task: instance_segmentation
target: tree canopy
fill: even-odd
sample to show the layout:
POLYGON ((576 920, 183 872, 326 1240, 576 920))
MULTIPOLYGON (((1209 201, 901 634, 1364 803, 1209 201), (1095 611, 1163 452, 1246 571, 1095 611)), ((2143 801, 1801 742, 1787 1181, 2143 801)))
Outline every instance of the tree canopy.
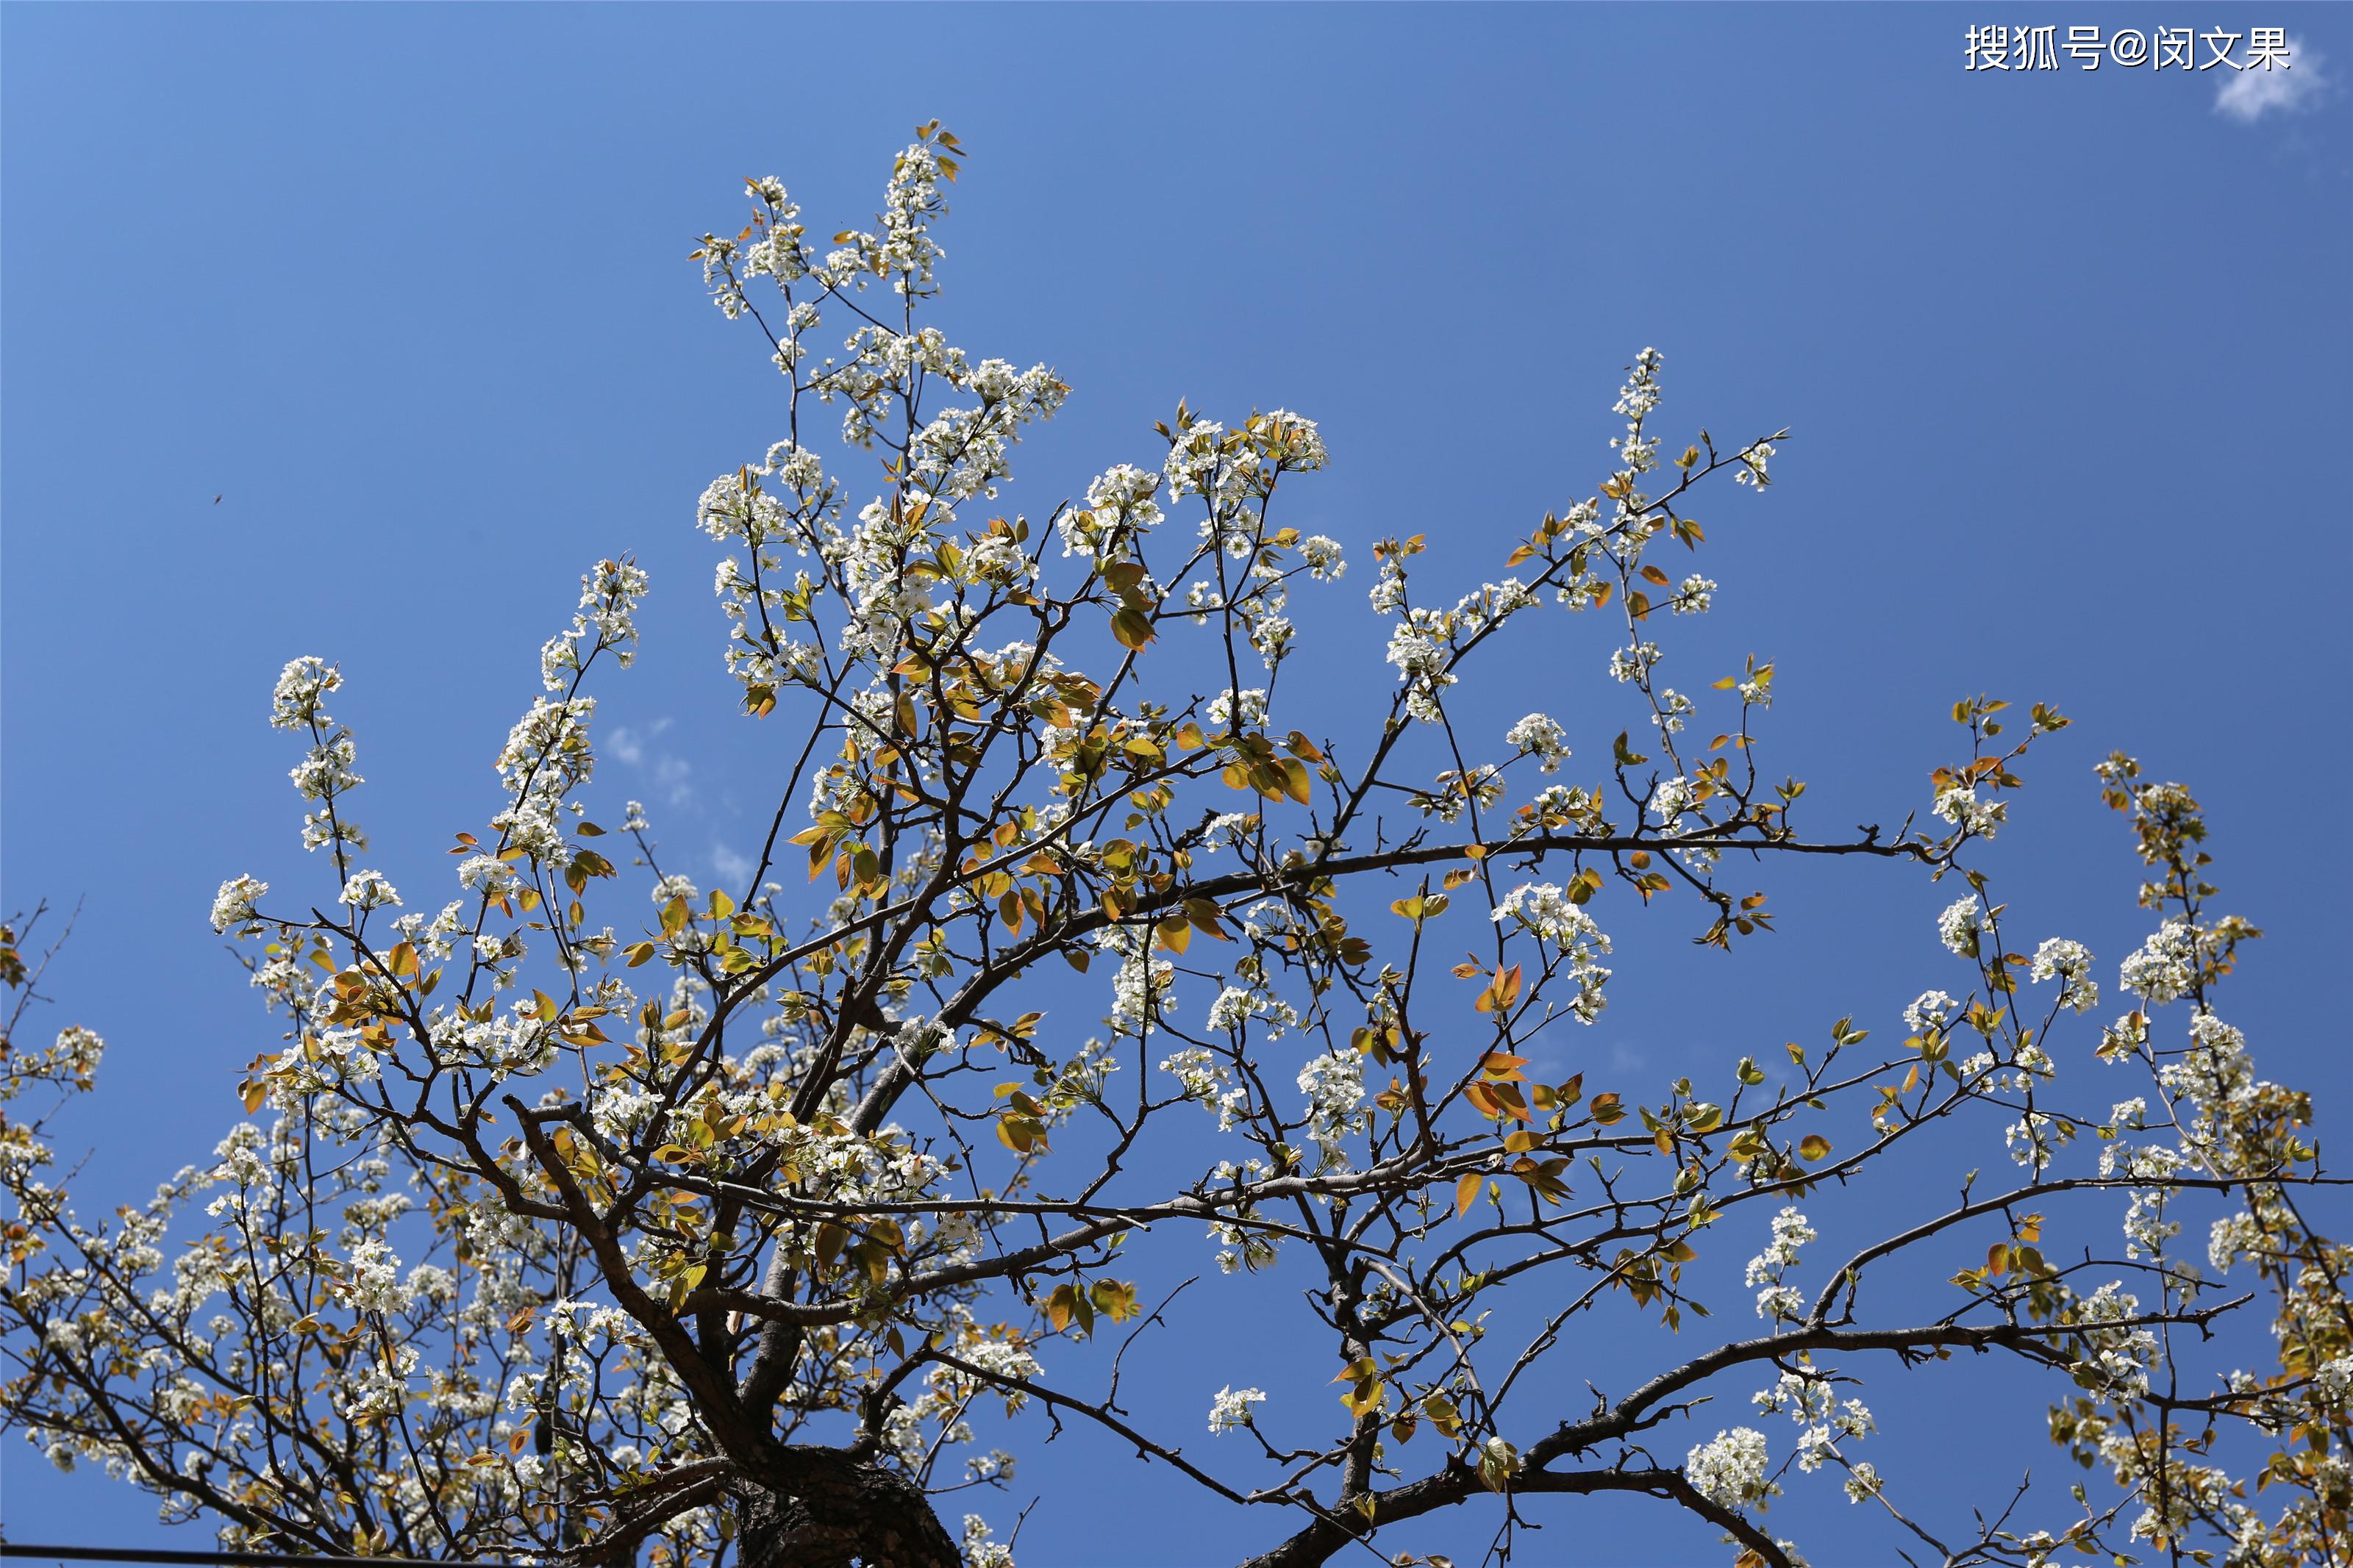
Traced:
POLYGON ((2059 713, 1976 697, 1900 826, 1818 831, 1799 781, 1760 762, 1775 670, 1757 658, 1689 692, 1660 679, 1661 637, 1714 605, 1695 498, 1762 505, 1786 431, 1731 441, 1661 430, 1662 355, 1642 350, 1619 392, 1609 465, 1587 498, 1542 512, 1494 578, 1457 593, 1428 536, 1379 540, 1367 563, 1277 515, 1328 457, 1309 417, 1175 409, 1152 467, 1112 466, 1037 521, 997 506, 1022 434, 1070 395, 1051 368, 970 356, 928 322, 959 142, 934 123, 896 156, 875 225, 814 244, 783 184, 749 181, 750 222, 695 249, 714 302, 774 360, 781 438, 702 493, 732 679, 776 784, 773 826, 742 885, 705 889, 665 868, 644 811, 591 819, 597 682, 631 662, 647 574, 628 558, 596 563, 496 762, 502 793, 449 845, 454 888, 403 896, 355 821, 357 692, 325 657, 287 664, 269 719, 289 734, 315 889, 232 877, 214 904, 279 1032, 239 1085, 248 1117, 142 1205, 78 1218, 56 1152, 65 1104, 93 1089, 102 1045, 79 1026, 31 1045, 42 917, 8 928, 0 1172, 10 1198, 0 1415, 64 1468, 98 1463, 236 1546, 291 1552, 766 1568, 1005 1568, 1013 1562, 1012 1436, 1090 1429, 1266 1523, 1259 1565, 1505 1560, 1588 1495, 1633 1493, 1705 1521, 1741 1568, 1803 1563, 1769 1510, 1785 1488, 1827 1487, 1897 1521, 1922 1562, 2034 1564, 2090 1553, 2274 1565, 2348 1558, 2353 1323, 2306 1093, 2262 1079, 2215 994, 2255 927, 2218 909, 2197 801, 2114 754, 2098 784, 2134 833, 2152 930, 2104 1002, 2094 955, 1997 898, 1987 855, 2059 713), (1794 855, 1939 880, 1951 900, 1922 944, 1959 978, 1918 995, 1898 1039, 1841 1018, 1816 1045, 1756 1044, 1704 1078, 1540 1079, 1537 1047, 1591 1024, 1609 1002, 1613 925, 1677 920, 1715 949, 1772 931, 1765 879, 1794 855), (1967 1353, 2047 1371, 2051 1438, 2084 1467, 2076 1491, 1961 1498, 1879 1473, 1866 1383, 1967 1353), (1119 1398, 1123 1358, 1181 1321, 1218 1321, 1219 1274, 1273 1272, 1329 1351, 1330 1392, 1309 1404, 1227 1384, 1183 1432, 1139 1422, 1119 1398), (1314 690, 1285 684, 1293 594, 1340 595, 1352 565, 1387 633, 1387 712, 1364 733, 1334 733, 1314 690), (1978 1149, 1893 1232, 1827 1242, 1804 1210, 1809 1195, 1957 1145, 1978 1149), (1610 1312, 1672 1329, 1653 1365, 1580 1363, 1580 1322, 1610 1312), (1573 710, 1546 630, 1567 616, 1608 625, 1617 647, 1573 710), (1493 736, 1450 713, 1455 689, 1535 689, 1550 703, 1493 736), (1451 1555, 1396 1546, 1398 1527, 1454 1510, 1451 1555), (1883 1279, 1926 1268, 1947 1300, 1925 1313, 1883 1279), (1700 1258, 1755 1248, 1730 1302, 1700 1258), (1205 1280, 1142 1289, 1157 1257, 1205 1280))

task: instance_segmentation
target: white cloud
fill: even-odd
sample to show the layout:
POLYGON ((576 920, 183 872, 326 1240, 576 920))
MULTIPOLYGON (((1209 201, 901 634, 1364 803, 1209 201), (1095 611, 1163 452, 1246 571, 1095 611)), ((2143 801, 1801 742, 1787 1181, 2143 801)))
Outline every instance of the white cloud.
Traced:
POLYGON ((604 740, 606 753, 634 769, 650 768, 652 781, 664 803, 674 806, 686 805, 694 795, 689 780, 692 770, 688 761, 664 751, 649 751, 649 743, 672 727, 673 720, 665 716, 641 733, 623 726, 614 729, 604 740))
POLYGON ((709 859, 720 880, 726 884, 736 885, 745 882, 754 868, 753 860, 723 845, 714 845, 710 851, 709 859))
POLYGON ((2325 58, 2300 38, 2290 38, 2288 68, 2259 68, 2236 72, 2220 85, 2215 100, 2214 111, 2245 123, 2253 123, 2273 110, 2295 111, 2316 107, 2332 82, 2324 73, 2325 58))
POLYGON ((665 803, 673 806, 682 805, 692 800, 693 789, 688 781, 691 771, 691 764, 681 758, 663 752, 655 759, 653 768, 654 782, 662 793, 665 803))

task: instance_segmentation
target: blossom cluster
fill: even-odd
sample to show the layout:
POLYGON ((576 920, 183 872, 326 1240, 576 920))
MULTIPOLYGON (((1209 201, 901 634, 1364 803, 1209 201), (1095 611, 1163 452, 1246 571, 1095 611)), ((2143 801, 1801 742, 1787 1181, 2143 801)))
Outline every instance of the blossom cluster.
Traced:
POLYGON ((1591 917, 1556 884, 1530 882, 1514 888, 1497 903, 1491 918, 1498 925, 1508 921, 1555 950, 1577 992, 1567 1005, 1581 1023, 1591 1024, 1607 1005, 1603 989, 1612 972, 1598 961, 1611 952, 1611 942, 1591 917))
POLYGON ((1773 1322, 1798 1320, 1805 1299, 1800 1290, 1784 1281, 1787 1271, 1799 1262, 1799 1249, 1817 1237, 1805 1216, 1792 1206, 1784 1206, 1772 1221, 1770 1240, 1765 1250, 1748 1261, 1746 1273, 1747 1286, 1757 1290, 1756 1310, 1758 1316, 1773 1322))
POLYGON ((1723 1507, 1736 1510, 1764 1505, 1781 1489, 1768 1477, 1769 1451, 1765 1436, 1752 1427, 1736 1427, 1720 1431, 1714 1439, 1690 1449, 1683 1468, 1686 1478, 1701 1495, 1723 1507))

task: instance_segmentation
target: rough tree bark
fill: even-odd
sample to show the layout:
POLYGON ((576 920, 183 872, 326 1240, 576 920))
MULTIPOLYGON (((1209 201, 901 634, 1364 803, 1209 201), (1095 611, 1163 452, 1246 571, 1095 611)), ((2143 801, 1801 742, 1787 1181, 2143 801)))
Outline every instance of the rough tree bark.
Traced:
POLYGON ((913 1480, 881 1467, 860 1461, 836 1449, 797 1446, 786 1449, 777 1468, 778 1487, 746 1490, 738 1545, 744 1568, 961 1568, 961 1551, 913 1480))

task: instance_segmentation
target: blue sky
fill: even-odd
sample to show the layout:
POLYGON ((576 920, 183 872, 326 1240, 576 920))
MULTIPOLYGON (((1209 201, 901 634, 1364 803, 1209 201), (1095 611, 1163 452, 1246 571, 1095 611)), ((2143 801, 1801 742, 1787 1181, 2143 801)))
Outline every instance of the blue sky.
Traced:
MULTIPOLYGON (((1990 867, 2005 889, 2112 962, 2141 937, 2126 832, 2093 797, 2090 763, 2121 745, 2208 803, 2227 902, 2267 929, 2232 999, 2268 1073, 2313 1085, 2337 1139, 2353 1125, 2342 1031, 2348 849, 2329 820, 2346 772, 2353 432, 2353 11, 2219 4, 2192 7, 991 8, 7 6, 0 15, 5 271, 0 565, 0 902, 83 904, 52 990, 112 1044, 82 1187, 92 1205, 138 1197, 233 1120, 236 1068, 275 1039, 204 919, 223 876, 302 877, 287 744, 262 721, 274 673, 297 653, 342 659, 378 855, 396 881, 493 809, 490 763, 590 562, 632 549, 654 574, 639 668, 602 689, 611 793, 647 800, 668 853, 705 879, 757 842, 769 741, 733 716, 694 496, 777 437, 772 371, 705 301, 686 252, 703 230, 739 224, 741 175, 781 174, 821 233, 865 220, 910 126, 939 117, 974 153, 944 236, 949 333, 978 353, 1053 363, 1076 390, 1008 498, 1037 516, 1112 462, 1153 460, 1149 426, 1180 397, 1223 416, 1281 405, 1319 419, 1335 458, 1290 521, 1341 538, 1360 565, 1287 677, 1348 711, 1383 635, 1357 598, 1374 538, 1420 531, 1479 568, 1604 472, 1620 368, 1646 343, 1666 353, 1667 425, 1743 437, 1790 426, 1771 496, 1708 510, 1719 607, 1685 644, 1695 669, 1763 654, 1781 670, 1768 764, 1815 780, 1825 824, 1900 818, 1947 751, 1950 701, 1981 690, 2054 703, 2079 721, 2048 746, 1990 867), (1963 71, 1967 26, 2093 18, 2137 26, 2289 26, 2322 88, 2246 117, 2218 111, 2215 75, 1963 71)), ((1606 1025, 1578 1045, 1630 1074, 1809 1037, 1845 1012, 1883 1026, 1935 973, 1935 889, 1888 877, 1780 881, 1784 935, 1732 961, 1693 955, 1667 923, 1633 942, 1606 1025)), ((1049 1493, 1022 1536, 1029 1567, 1209 1562, 1267 1543, 1272 1521, 1211 1517, 1128 1457, 1031 1436, 1018 1501, 1049 1493)), ((2003 1419, 1890 1381, 1877 1395, 1890 1449, 2000 1486, 2039 1451, 2040 1397, 2003 1419)), ((0 1452, 0 1516, 16 1540, 122 1538, 151 1527, 145 1502, 0 1452)), ((1678 1563, 1713 1549, 1634 1509, 1593 1508, 1533 1549, 1546 1562, 1678 1563)), ((1543 705, 1599 748, 1598 651, 1577 647, 1493 697, 1499 723, 1543 705)), ((1168 1407, 1198 1421, 1193 1385, 1276 1377, 1287 1344, 1172 1347, 1168 1407)))

